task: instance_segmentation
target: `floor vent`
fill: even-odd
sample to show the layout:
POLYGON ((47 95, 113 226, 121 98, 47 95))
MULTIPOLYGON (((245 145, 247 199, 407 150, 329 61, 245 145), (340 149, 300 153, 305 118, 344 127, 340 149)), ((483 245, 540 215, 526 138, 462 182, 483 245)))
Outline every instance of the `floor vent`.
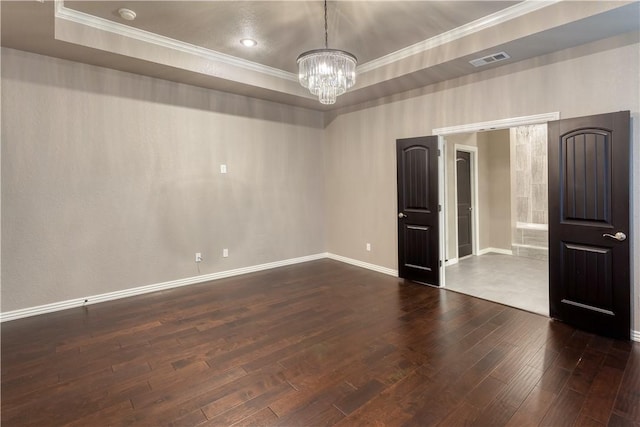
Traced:
POLYGON ((501 61, 511 57, 505 52, 500 52, 493 54, 487 56, 469 61, 473 65, 476 67, 482 66, 501 61))

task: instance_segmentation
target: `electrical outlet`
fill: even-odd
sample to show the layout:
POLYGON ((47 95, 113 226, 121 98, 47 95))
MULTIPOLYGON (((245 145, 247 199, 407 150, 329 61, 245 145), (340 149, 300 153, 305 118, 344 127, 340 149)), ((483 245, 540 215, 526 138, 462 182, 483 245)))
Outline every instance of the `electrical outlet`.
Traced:
POLYGON ((223 249, 223 257, 227 257, 229 256, 229 252, 228 249, 224 248, 226 249, 223 249))
POLYGON ((202 260, 202 254, 200 253, 195 253, 195 261, 196 263, 200 263, 202 260))
POLYGON ((371 251, 371 245, 370 243, 366 243, 366 251, 371 251))
POLYGON ((227 165, 225 164, 221 164, 220 167, 220 173, 222 174, 226 174, 227 172, 227 165))

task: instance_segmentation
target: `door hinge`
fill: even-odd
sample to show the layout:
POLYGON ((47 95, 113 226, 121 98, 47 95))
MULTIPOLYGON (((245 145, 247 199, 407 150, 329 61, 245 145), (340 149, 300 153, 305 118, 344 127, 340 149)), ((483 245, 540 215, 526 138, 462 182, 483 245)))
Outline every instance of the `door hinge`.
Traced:
POLYGON ((439 260, 439 267, 442 267, 442 260, 439 260))
POLYGON ((438 207, 438 212, 441 212, 442 210, 442 205, 439 204, 438 207))
POLYGON ((438 149, 438 156, 441 156, 441 151, 442 150, 438 149))

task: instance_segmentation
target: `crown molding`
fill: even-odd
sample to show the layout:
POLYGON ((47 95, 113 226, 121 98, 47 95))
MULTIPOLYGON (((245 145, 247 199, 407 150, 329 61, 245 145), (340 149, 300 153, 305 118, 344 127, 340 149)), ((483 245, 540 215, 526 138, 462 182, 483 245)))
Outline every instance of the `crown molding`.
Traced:
MULTIPOLYGON (((64 6, 64 0, 55 0, 55 17, 100 30, 193 55, 212 61, 216 61, 225 64, 283 79, 297 82, 299 78, 296 74, 250 61, 143 30, 81 12, 64 6)), ((364 73, 423 52, 527 14, 554 4, 562 0, 525 0, 523 2, 486 16, 436 36, 370 61, 357 67, 358 73, 364 73)))
POLYGON ((358 73, 364 73, 390 64, 406 58, 426 51, 494 26, 504 23, 508 21, 557 3, 562 0, 526 0, 522 2, 476 20, 433 37, 365 63, 357 67, 358 73))
POLYGON ((299 78, 296 74, 250 61, 174 39, 91 15, 64 6, 64 0, 55 0, 55 18, 68 21, 125 37, 171 49, 184 53, 200 57, 213 62, 217 62, 287 80, 297 82, 299 78))

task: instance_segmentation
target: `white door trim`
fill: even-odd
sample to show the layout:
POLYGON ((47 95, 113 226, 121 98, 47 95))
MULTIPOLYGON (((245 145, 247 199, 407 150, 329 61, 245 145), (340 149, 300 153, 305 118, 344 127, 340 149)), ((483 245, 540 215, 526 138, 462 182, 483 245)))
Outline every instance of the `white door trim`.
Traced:
POLYGON ((535 124, 541 124, 560 119, 560 112, 553 112, 551 113, 547 113, 535 115, 503 119, 453 126, 438 128, 434 128, 432 131, 432 135, 444 135, 464 133, 469 133, 492 130, 504 129, 519 126, 535 124))
POLYGON ((444 166, 446 163, 444 160, 445 153, 444 146, 445 140, 443 136, 438 136, 438 201, 439 235, 439 279, 440 277, 439 283, 440 287, 445 287, 445 275, 444 277, 446 255, 445 251, 446 247, 445 243, 446 241, 446 219, 444 206, 445 192, 445 171, 444 166))

